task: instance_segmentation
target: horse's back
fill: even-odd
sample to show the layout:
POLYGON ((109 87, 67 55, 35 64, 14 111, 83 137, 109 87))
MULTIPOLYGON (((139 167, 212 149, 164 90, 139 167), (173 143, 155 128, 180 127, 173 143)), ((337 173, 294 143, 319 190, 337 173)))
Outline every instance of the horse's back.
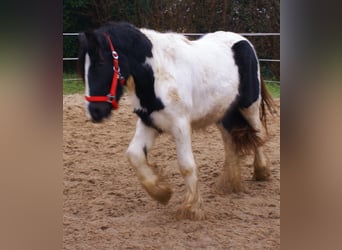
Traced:
POLYGON ((160 96, 167 109, 173 112, 184 112, 189 115, 193 126, 199 128, 210 124, 216 122, 221 119, 239 94, 239 88, 240 82, 239 67, 234 54, 234 46, 240 42, 244 42, 248 40, 237 33, 220 31, 207 34, 198 40, 192 41, 187 40, 184 36, 178 34, 150 32, 146 30, 147 36, 153 40, 153 57, 147 61, 152 66, 155 76, 155 90, 157 95, 160 96))
POLYGON ((223 43, 230 47, 232 47, 235 43, 240 41, 243 40, 247 40, 246 38, 238 34, 233 32, 223 31, 215 31, 217 32, 209 33, 208 33, 196 41, 199 41, 197 42, 207 41, 211 41, 214 43, 223 43))

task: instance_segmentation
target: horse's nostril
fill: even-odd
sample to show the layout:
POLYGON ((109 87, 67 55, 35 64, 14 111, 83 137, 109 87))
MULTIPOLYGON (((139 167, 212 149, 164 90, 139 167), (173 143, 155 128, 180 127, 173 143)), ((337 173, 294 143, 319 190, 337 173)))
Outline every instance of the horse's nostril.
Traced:
POLYGON ((100 122, 102 119, 102 117, 100 109, 91 105, 90 107, 89 105, 89 111, 91 115, 92 121, 95 122, 100 122))
POLYGON ((102 118, 98 116, 92 116, 92 122, 97 123, 101 122, 102 120, 102 118))
POLYGON ((100 116, 94 115, 92 117, 92 121, 95 123, 101 122, 102 118, 100 116))
POLYGON ((98 103, 90 103, 88 107, 88 110, 90 115, 93 122, 100 122, 105 118, 109 117, 111 113, 111 109, 112 107, 110 103, 102 102, 98 103))
POLYGON ((94 122, 100 122, 102 119, 102 117, 99 111, 97 110, 95 111, 91 114, 91 118, 92 118, 94 122))

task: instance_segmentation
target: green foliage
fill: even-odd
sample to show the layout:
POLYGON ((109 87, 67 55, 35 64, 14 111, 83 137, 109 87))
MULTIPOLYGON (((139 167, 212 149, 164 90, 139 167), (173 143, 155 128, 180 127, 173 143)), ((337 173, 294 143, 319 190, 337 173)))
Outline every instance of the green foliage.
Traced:
MULTIPOLYGON (((192 0, 165 0, 161 1, 153 0, 70 0, 63 0, 63 28, 64 32, 78 32, 95 28, 109 21, 125 21, 130 22, 139 27, 145 27, 162 31, 206 33, 218 30, 226 30, 240 33, 257 32, 280 32, 280 0, 261 0, 257 1, 237 0, 200 0, 196 1, 192 0)), ((248 37, 254 45, 258 53, 259 58, 280 59, 280 40, 279 36, 272 36, 270 37, 248 37)), ((77 37, 64 37, 63 52, 64 57, 76 57, 78 52, 78 44, 77 37)), ((280 79, 280 67, 278 62, 273 63, 262 63, 263 71, 272 78, 266 79, 280 79)), ((64 72, 70 72, 75 71, 75 63, 64 62, 64 72)))
MULTIPOLYGON (((70 58, 74 58, 78 57, 78 40, 77 36, 64 36, 63 47, 63 58, 69 57, 70 58)), ((65 61, 63 64, 63 72, 68 73, 72 73, 77 71, 77 67, 76 66, 77 62, 75 61, 65 61)))
POLYGON ((273 83, 265 81, 267 89, 268 89, 271 94, 272 97, 275 98, 280 98, 280 84, 276 83, 273 83))
POLYGON ((262 76, 264 80, 265 79, 273 81, 279 81, 279 75, 280 63, 278 62, 266 62, 262 61, 261 63, 260 61, 261 73, 262 76))
POLYGON ((74 74, 64 74, 63 77, 63 95, 78 93, 84 93, 85 89, 84 84, 82 80, 74 80, 79 78, 78 77, 78 76, 74 74))

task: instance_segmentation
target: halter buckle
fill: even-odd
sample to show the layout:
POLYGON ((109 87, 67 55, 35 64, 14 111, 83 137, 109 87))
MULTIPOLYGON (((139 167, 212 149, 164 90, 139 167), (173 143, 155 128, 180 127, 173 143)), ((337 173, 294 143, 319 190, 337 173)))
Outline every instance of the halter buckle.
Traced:
POLYGON ((114 73, 115 71, 119 73, 117 74, 120 75, 120 67, 116 68, 114 64, 113 69, 114 73))
POLYGON ((109 95, 107 95, 108 99, 107 102, 112 103, 113 100, 116 100, 116 96, 114 95, 107 94, 109 95))
POLYGON ((117 60, 119 57, 116 51, 112 51, 112 57, 117 60))

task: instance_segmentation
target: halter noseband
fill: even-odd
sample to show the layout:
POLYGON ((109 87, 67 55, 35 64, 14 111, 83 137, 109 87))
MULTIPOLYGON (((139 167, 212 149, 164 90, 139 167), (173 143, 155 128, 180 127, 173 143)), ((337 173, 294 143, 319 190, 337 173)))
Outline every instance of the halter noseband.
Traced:
POLYGON ((85 96, 85 99, 90 102, 108 102, 112 104, 113 108, 114 109, 118 109, 118 103, 116 99, 116 92, 118 80, 119 78, 121 85, 125 85, 125 80, 122 76, 120 72, 119 64, 118 59, 119 58, 118 54, 115 50, 110 38, 108 34, 104 33, 105 36, 109 44, 111 51, 113 59, 113 69, 114 73, 113 74, 111 86, 109 94, 105 96, 85 96))

